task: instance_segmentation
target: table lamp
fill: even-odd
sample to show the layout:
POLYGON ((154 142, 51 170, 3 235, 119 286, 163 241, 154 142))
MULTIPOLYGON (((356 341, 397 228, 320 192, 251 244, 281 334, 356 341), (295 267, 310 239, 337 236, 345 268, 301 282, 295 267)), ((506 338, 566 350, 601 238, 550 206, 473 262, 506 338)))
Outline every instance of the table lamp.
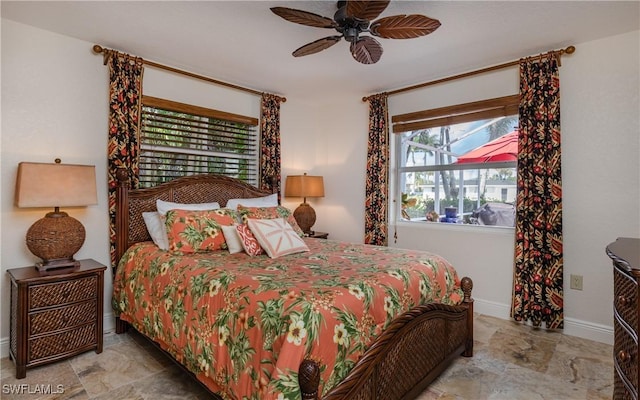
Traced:
POLYGON ((60 211, 59 207, 76 207, 97 204, 95 166, 83 165, 61 164, 59 159, 55 159, 55 163, 41 163, 23 162, 19 163, 16 185, 15 204, 20 208, 53 207, 54 211, 48 213, 29 228, 26 235, 26 243, 29 250, 43 261, 36 263, 36 268, 41 271, 58 268, 79 266, 79 262, 72 257, 81 248, 85 239, 85 230, 83 225, 65 212, 60 211))
POLYGON ((303 197, 303 202, 296 209, 293 214, 296 221, 305 234, 312 234, 311 228, 314 224, 316 220, 316 215, 315 211, 306 201, 306 197, 324 197, 324 185, 322 176, 310 176, 305 173, 304 175, 295 175, 287 176, 285 184, 285 197, 303 197))

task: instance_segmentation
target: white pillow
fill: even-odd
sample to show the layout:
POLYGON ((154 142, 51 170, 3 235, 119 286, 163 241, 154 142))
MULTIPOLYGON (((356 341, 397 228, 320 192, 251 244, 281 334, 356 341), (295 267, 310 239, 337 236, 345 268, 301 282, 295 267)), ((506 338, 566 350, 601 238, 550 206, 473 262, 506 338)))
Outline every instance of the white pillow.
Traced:
POLYGON ((272 259, 281 256, 305 251, 309 251, 307 245, 293 229, 289 223, 284 218, 276 218, 272 219, 248 219, 248 226, 262 247, 272 259))
POLYGON ((276 193, 270 195, 262 197, 252 198, 247 198, 231 199, 227 201, 226 208, 236 210, 238 205, 242 205, 246 207, 273 207, 278 206, 278 197, 276 193))
POLYGON ((230 254, 233 254, 241 252, 244 250, 238 233, 236 228, 237 224, 229 226, 222 225, 221 228, 230 254))
POLYGON ((145 224, 150 235, 154 243, 161 249, 166 251, 169 247, 168 242, 168 238, 165 226, 161 216, 158 212, 143 212, 142 214, 145 224))
POLYGON ((170 210, 175 209, 187 210, 192 211, 202 211, 219 209, 220 207, 219 203, 215 202, 209 203, 203 203, 187 204, 175 203, 161 200, 157 200, 156 205, 158 213, 163 216, 170 210))

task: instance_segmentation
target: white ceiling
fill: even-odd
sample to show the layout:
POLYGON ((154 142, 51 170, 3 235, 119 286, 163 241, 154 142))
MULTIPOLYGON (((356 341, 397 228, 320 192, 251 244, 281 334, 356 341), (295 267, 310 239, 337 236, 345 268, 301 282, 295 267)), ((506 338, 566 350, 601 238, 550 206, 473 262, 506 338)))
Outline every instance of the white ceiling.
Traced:
POLYGON ((331 18, 336 10, 336 1, 68 1, 4 1, 0 4, 2 17, 143 57, 147 59, 250 88, 286 95, 327 94, 343 92, 368 94, 401 87, 496 64, 590 40, 640 29, 640 1, 392 1, 381 17, 399 14, 423 14, 439 20, 443 25, 429 36, 405 40, 379 39, 384 49, 383 58, 375 65, 362 65, 351 58, 346 40, 319 53, 299 58, 291 56, 292 51, 309 42, 336 33, 332 30, 293 24, 271 13, 269 7, 282 6, 313 12, 331 18))

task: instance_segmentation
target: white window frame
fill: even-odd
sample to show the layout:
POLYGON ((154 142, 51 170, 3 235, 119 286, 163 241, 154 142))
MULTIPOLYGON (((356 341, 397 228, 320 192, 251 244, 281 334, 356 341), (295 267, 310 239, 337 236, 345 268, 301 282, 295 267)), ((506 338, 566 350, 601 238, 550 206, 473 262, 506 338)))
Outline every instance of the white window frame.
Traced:
MULTIPOLYGON (((463 172, 469 170, 477 170, 479 175, 482 171, 507 168, 513 168, 517 174, 517 162, 469 163, 441 165, 411 166, 406 167, 406 153, 402 143, 402 135, 394 134, 395 138, 392 142, 392 179, 391 186, 393 195, 390 210, 390 220, 395 223, 402 222, 413 223, 426 221, 426 217, 407 220, 402 217, 402 196, 406 181, 406 173, 415 172, 435 172, 434 187, 435 207, 438 207, 441 184, 437 178, 439 171, 459 171, 457 182, 459 192, 457 209, 464 211, 465 192, 464 187, 463 172)), ((419 130, 427 126, 431 128, 439 128, 434 121, 441 123, 451 121, 451 125, 462 122, 470 122, 488 119, 492 123, 499 119, 509 116, 517 116, 516 95, 506 97, 442 108, 435 110, 427 110, 393 117, 394 133, 400 133, 419 130), (470 108, 476 114, 480 114, 485 111, 484 116, 475 117, 470 111, 467 116, 460 109, 470 108), (495 103, 502 103, 499 108, 495 103), (486 105, 483 111, 482 105, 486 105), (503 103, 510 103, 508 106, 503 103), (472 107, 476 107, 475 112, 472 107), (502 112, 498 109, 502 107, 502 112)), ((416 147, 420 147, 433 151, 439 151, 446 154, 446 149, 417 143, 416 147)), ((465 223, 467 224, 441 224, 449 226, 485 226, 493 228, 503 228, 506 226, 476 225, 465 223)), ((476 197, 478 208, 480 205, 480 192, 476 197)), ((460 221, 465 220, 464 215, 460 215, 460 221)), ((438 213, 440 218, 444 217, 444 213, 438 213)), ((452 153, 448 153, 454 156, 461 156, 452 153)), ((515 191, 517 196, 517 185, 515 191)), ((436 157, 436 162, 440 157, 436 157)))

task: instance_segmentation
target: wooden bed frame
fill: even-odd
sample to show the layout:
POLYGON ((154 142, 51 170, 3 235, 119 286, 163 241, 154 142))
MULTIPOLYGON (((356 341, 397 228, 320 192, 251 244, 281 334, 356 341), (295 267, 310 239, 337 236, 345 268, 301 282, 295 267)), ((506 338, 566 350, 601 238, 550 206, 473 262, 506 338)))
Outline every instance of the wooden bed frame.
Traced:
MULTIPOLYGON (((470 278, 464 277, 461 282, 465 298, 460 306, 452 306, 435 303, 417 306, 395 319, 362 356, 345 379, 324 396, 323 400, 414 399, 447 368, 453 360, 461 355, 471 357, 473 350, 473 301, 471 297, 472 283, 470 278)), ((116 261, 120 260, 127 248, 136 243, 151 240, 143 220, 142 212, 156 211, 156 199, 181 203, 217 202, 223 207, 230 198, 247 198, 264 196, 269 194, 239 180, 219 175, 201 175, 182 177, 153 188, 129 190, 128 173, 123 169, 117 172, 118 184, 116 199, 116 261)), ((304 360, 299 369, 299 383, 303 400, 317 400, 321 395, 319 391, 319 366, 314 360, 304 360)), ((124 333, 129 327, 128 323, 116 317, 116 333, 124 333)), ((195 379, 195 375, 183 368, 195 379)))

